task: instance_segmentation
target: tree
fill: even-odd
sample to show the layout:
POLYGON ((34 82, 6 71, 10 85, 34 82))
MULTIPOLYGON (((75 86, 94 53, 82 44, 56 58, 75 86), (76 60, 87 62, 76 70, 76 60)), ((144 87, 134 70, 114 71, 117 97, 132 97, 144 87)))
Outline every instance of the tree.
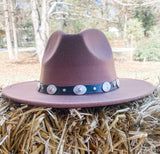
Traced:
POLYGON ((35 40, 37 53, 39 57, 40 62, 41 61, 46 44, 47 40, 49 36, 49 22, 48 9, 48 5, 49 1, 47 0, 40 1, 36 0, 31 0, 32 16, 32 20, 34 28, 35 40))
POLYGON ((11 21, 13 34, 14 46, 14 53, 15 57, 14 57, 16 61, 18 58, 18 49, 17 38, 17 34, 16 30, 17 32, 16 27, 16 22, 15 24, 16 20, 15 18, 14 3, 13 2, 15 1, 11 0, 10 1, 9 5, 10 3, 11 12, 11 21))
MULTIPOLYGON (((114 2, 118 4, 118 5, 123 7, 124 8, 128 10, 130 10, 130 15, 131 19, 133 17, 137 18, 143 23, 144 31, 145 36, 146 36, 148 31, 150 30, 152 26, 156 24, 156 19, 155 21, 156 14, 158 19, 159 18, 160 2, 158 0, 154 0, 150 1, 146 0, 138 1, 140 0, 114 0, 114 2), (157 14, 158 11, 158 16, 157 14)), ((124 22, 124 32, 125 30, 126 25, 125 23, 127 22, 124 22)), ((125 16, 127 15, 125 14, 124 14, 125 16)))
POLYGON ((152 12, 151 8, 149 7, 142 7, 136 10, 136 12, 135 17, 139 19, 139 22, 140 20, 143 24, 144 30, 144 35, 147 36, 147 32, 151 29, 152 26, 156 24, 155 17, 152 12))
POLYGON ((142 22, 138 21, 138 19, 132 18, 128 20, 127 25, 127 32, 128 36, 131 35, 133 36, 135 41, 137 41, 143 38, 144 36, 144 32, 143 34, 144 30, 144 29, 142 25, 142 22))
POLYGON ((17 60, 18 56, 17 38, 16 29, 15 21, 14 10, 13 1, 11 0, 3 0, 4 15, 5 19, 5 29, 7 42, 7 46, 9 55, 9 59, 12 60, 17 60), (12 39, 13 37, 14 43, 13 41, 14 46, 14 50, 13 51, 12 41, 11 41, 12 39))
POLYGON ((5 19, 5 29, 7 42, 7 46, 9 55, 9 59, 12 60, 14 59, 13 51, 11 39, 11 33, 10 28, 11 30, 10 26, 9 17, 9 13, 7 0, 3 0, 4 15, 5 19))

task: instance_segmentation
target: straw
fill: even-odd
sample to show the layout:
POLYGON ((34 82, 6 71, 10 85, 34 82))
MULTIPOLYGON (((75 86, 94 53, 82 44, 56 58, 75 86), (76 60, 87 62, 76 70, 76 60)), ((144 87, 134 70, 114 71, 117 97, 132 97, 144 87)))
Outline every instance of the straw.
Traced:
POLYGON ((111 154, 109 153, 119 154, 156 153, 160 153, 160 111, 160 87, 157 87, 154 94, 139 100, 122 104, 102 107, 65 109, 59 109, 27 105, 16 103, 4 98, 0 94, 0 153, 8 154, 9 153, 24 153, 37 154, 41 153, 48 154, 70 154, 74 153, 79 154, 104 154, 102 153, 111 154))

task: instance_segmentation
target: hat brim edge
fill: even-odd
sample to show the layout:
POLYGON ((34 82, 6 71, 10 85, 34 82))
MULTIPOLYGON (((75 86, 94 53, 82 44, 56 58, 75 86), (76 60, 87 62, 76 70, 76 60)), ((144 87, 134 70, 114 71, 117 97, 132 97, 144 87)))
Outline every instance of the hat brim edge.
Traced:
POLYGON ((94 107, 111 105, 129 102, 132 101, 137 100, 146 96, 154 92, 155 87, 151 83, 141 80, 124 78, 120 78, 120 86, 121 87, 116 90, 107 93, 93 94, 89 94, 80 96, 74 95, 51 95, 45 94, 38 92, 38 81, 33 81, 23 82, 11 85, 6 87, 7 88, 2 89, 2 95, 16 102, 21 103, 30 104, 28 105, 44 106, 58 108, 68 108, 89 107, 94 107))

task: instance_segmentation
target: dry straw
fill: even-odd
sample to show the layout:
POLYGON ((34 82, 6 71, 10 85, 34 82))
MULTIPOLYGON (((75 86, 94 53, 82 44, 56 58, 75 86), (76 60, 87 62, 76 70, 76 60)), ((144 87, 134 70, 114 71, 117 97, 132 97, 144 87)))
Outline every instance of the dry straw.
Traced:
POLYGON ((127 154, 138 153, 149 154, 160 153, 160 89, 158 86, 153 95, 151 95, 143 99, 128 103, 117 105, 103 107, 93 108, 62 109, 58 109, 42 107, 38 107, 12 102, 0 96, 0 153, 6 154, 10 153, 33 154, 84 154, 127 154))

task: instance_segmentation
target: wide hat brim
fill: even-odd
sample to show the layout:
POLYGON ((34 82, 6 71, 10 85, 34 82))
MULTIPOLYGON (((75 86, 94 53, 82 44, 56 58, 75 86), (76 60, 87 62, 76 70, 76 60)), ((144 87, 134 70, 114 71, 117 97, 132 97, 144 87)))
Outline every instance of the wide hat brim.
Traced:
POLYGON ((7 87, 2 90, 2 94, 6 97, 11 99, 12 100, 20 103, 24 103, 32 105, 43 106, 45 106, 57 108, 69 108, 86 107, 90 107, 103 106, 116 104, 128 102, 136 100, 144 97, 150 94, 154 91, 155 87, 152 84, 142 80, 133 79, 121 78, 120 81, 120 86, 121 87, 116 90, 107 93, 89 94, 80 96, 74 95, 52 95, 40 93, 37 89, 38 81, 32 81, 14 84, 7 87))

